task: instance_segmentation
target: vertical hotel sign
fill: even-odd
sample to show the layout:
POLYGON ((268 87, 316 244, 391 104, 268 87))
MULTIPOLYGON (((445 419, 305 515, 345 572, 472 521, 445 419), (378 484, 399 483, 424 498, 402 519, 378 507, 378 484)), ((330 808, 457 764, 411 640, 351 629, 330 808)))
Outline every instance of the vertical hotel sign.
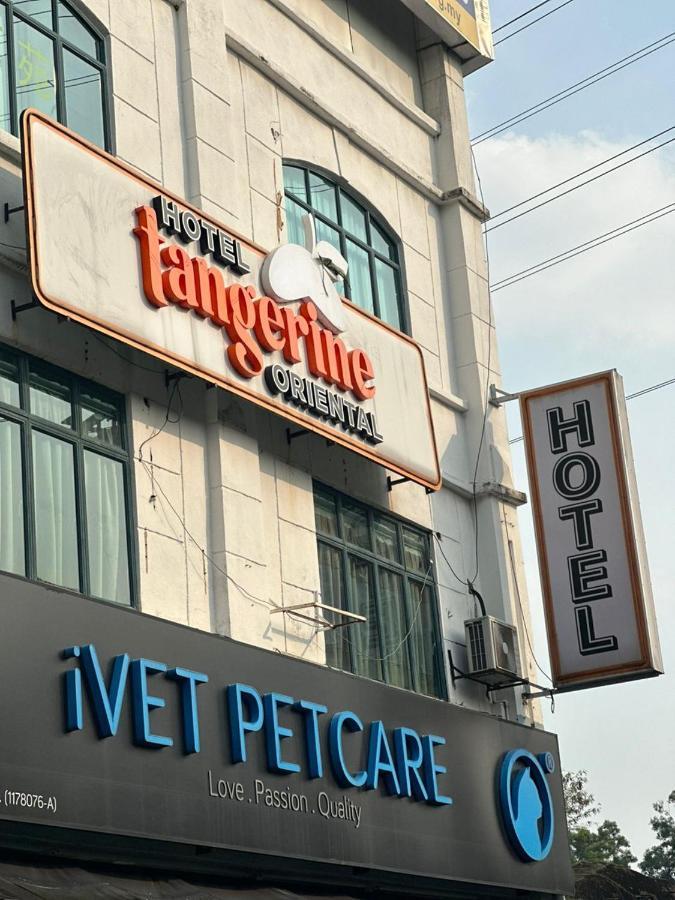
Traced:
POLYGON ((636 486, 622 382, 615 370, 523 393, 520 398, 550 653, 555 687, 568 690, 662 674, 661 659, 636 486))

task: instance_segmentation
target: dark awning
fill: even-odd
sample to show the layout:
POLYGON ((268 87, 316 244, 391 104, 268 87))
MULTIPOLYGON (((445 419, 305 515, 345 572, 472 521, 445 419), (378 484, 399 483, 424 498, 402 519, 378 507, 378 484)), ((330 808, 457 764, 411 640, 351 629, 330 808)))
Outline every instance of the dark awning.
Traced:
MULTIPOLYGON (((157 872, 144 874, 140 871, 107 867, 80 865, 49 861, 30 863, 1 860, 0 865, 0 900, 227 900, 232 897, 241 900, 320 900, 317 894, 302 894, 274 887, 219 886, 213 879, 186 880, 180 877, 163 876, 157 872)), ((355 900, 347 895, 323 894, 321 900, 355 900)))

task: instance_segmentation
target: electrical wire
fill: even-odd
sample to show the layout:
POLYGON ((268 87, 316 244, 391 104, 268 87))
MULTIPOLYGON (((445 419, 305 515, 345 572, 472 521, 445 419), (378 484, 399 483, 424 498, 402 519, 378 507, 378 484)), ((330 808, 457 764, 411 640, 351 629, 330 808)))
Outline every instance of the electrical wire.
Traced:
POLYGON ((641 217, 595 237, 581 244, 511 275, 490 286, 493 293, 513 285, 559 264, 567 261, 651 223, 675 211, 675 202, 646 214, 641 217))
POLYGON ((131 365, 140 370, 159 375, 164 375, 166 371, 165 369, 157 369, 142 365, 129 359, 113 346, 106 341, 98 334, 94 331, 91 336, 111 352, 122 360, 128 365, 131 365))
MULTIPOLYGON (((507 219, 485 229, 486 233, 497 229, 553 202, 579 189, 600 179, 609 174, 613 173, 663 147, 675 142, 675 136, 644 151, 636 156, 622 162, 586 180, 507 219)), ((540 196, 554 189, 554 186, 535 196, 540 196)), ((535 198, 530 198, 516 205, 520 206, 535 198)), ((565 181, 570 181, 580 177, 580 173, 565 181)), ((593 169, 604 164, 599 163, 593 169)), ((672 132, 674 126, 667 130, 672 132)), ((653 139, 649 138, 643 144, 653 139)), ((629 151, 622 151, 622 155, 629 151)))
POLYGON ((168 424, 176 424, 180 422, 183 414, 183 402, 180 393, 180 379, 187 376, 179 375, 174 382, 171 389, 167 403, 166 415, 160 427, 144 440, 140 443, 138 451, 138 458, 140 462, 144 463, 142 452, 145 446, 162 433, 168 424), (177 393, 181 402, 180 412, 177 417, 171 418, 173 402, 177 393))
POLYGON ((675 125, 669 127, 585 169, 580 171, 569 177, 519 202, 496 213, 491 213, 490 221, 492 221, 558 188, 616 159, 666 134, 675 129, 675 125))
MULTIPOLYGON (((492 334, 493 322, 493 312, 491 296, 491 286, 489 246, 486 231, 483 227, 485 250, 488 299, 488 345, 484 399, 484 410, 480 436, 474 469, 472 485, 475 544, 475 569, 474 576, 467 580, 467 587, 471 588, 479 573, 479 531, 476 482, 482 450, 484 444, 488 414, 490 407, 489 399, 490 395, 491 366, 493 338, 492 334)), ((485 209, 485 202, 482 184, 473 149, 471 146, 471 154, 475 170, 481 203, 485 209)))
POLYGON ((675 32, 671 32, 596 72, 522 111, 480 133, 471 139, 472 143, 476 145, 503 132, 512 126, 520 123, 616 73, 667 46, 675 41, 675 32))
POLYGON ((529 632, 520 595, 518 582, 516 574, 513 547, 513 543, 507 536, 512 575, 514 583, 516 596, 525 635, 532 659, 540 673, 553 685, 554 683, 551 677, 540 665, 535 654, 529 632))
MULTIPOLYGON (((626 401, 631 400, 672 385, 675 384, 675 377, 668 380, 661 382, 625 396, 626 401)), ((509 440, 508 444, 515 444, 524 441, 524 435, 509 440)))
POLYGON ((397 645, 393 649, 383 656, 372 656, 363 652, 356 644, 344 635, 342 635, 342 640, 354 648, 361 658, 371 661, 380 662, 386 661, 396 654, 408 640, 412 633, 424 601, 424 596, 429 575, 433 567, 433 562, 430 560, 420 591, 420 599, 412 619, 409 629, 397 645))
POLYGON ((553 1, 554 0, 542 0, 542 2, 536 4, 514 18, 493 29, 493 35, 519 20, 525 17, 531 13, 553 1))
MULTIPOLYGON (((495 47, 500 44, 536 24, 574 1, 575 0, 566 0, 563 3, 526 24, 502 38, 494 43, 495 47)), ((517 18, 523 18, 521 16, 517 18)))

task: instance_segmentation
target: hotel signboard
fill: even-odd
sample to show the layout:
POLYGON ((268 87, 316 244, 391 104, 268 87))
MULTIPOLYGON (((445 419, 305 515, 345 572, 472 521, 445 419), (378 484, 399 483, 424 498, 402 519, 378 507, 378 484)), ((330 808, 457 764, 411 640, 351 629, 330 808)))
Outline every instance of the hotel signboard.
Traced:
POLYGON ((661 674, 662 666, 632 455, 622 380, 615 370, 523 393, 520 399, 554 685, 560 690, 569 690, 661 674))
POLYGON ((33 291, 38 300, 47 308, 219 386, 433 490, 440 488, 441 479, 422 353, 416 342, 338 296, 335 281, 347 271, 347 263, 330 244, 315 241, 312 220, 306 222, 307 246, 283 245, 270 254, 151 180, 40 113, 30 110, 22 115, 22 132, 27 234, 33 291))
POLYGON ((458 48, 465 43, 474 48, 485 61, 493 60, 494 54, 489 5, 488 0, 402 0, 432 31, 441 36, 449 46, 458 48))
POLYGON ((572 881, 557 742, 552 734, 331 669, 150 617, 132 610, 2 574, 4 652, 0 657, 0 684, 4 685, 0 739, 0 822, 3 834, 26 833, 26 825, 69 829, 72 841, 83 831, 115 836, 116 853, 121 853, 120 837, 135 844, 128 850, 143 854, 142 841, 162 842, 168 852, 179 843, 203 853, 209 848, 225 853, 238 871, 246 864, 254 871, 281 872, 292 866, 297 881, 311 869, 341 885, 364 873, 376 873, 379 885, 405 882, 418 894, 421 882, 481 885, 471 896, 495 896, 489 885, 555 895, 572 893, 572 881))

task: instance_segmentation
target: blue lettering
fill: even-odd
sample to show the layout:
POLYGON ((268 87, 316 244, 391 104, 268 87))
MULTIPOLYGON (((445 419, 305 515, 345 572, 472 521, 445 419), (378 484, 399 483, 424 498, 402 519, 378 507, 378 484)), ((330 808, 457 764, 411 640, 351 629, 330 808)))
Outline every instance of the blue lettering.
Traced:
POLYGON ((423 748, 421 739, 416 731, 405 727, 394 729, 394 744, 397 766, 397 771, 402 795, 407 797, 414 796, 418 801, 428 801, 428 794, 419 771, 423 763, 423 748), (409 752, 411 742, 414 746, 414 753, 409 752))
POLYGON ((334 775, 340 787, 362 787, 365 783, 367 776, 367 771, 352 773, 347 769, 343 751, 342 740, 343 729, 353 732, 363 732, 364 726, 356 714, 350 711, 344 711, 334 715, 331 720, 329 728, 329 754, 334 775))
POLYGON ((300 700, 295 703, 293 708, 305 715, 305 742, 308 767, 308 774, 311 779, 323 777, 323 768, 319 734, 318 716, 327 713, 327 707, 310 701, 300 700))
POLYGON ((131 662, 132 701, 134 740, 137 745, 153 748, 159 748, 173 745, 173 741, 170 737, 152 734, 150 727, 149 714, 152 709, 160 709, 166 706, 165 700, 148 694, 148 687, 147 680, 148 674, 166 672, 167 667, 162 663, 144 659, 138 659, 131 662))
POLYGON ((281 753, 281 740, 293 736, 293 730, 279 724, 277 709, 292 705, 294 701, 292 697, 276 693, 268 693, 263 698, 263 702, 265 717, 265 738, 268 768, 273 772, 282 774, 300 772, 302 768, 297 764, 283 760, 281 753))
POLYGON ((126 653, 116 656, 113 661, 109 689, 106 688, 95 648, 92 644, 79 647, 82 668, 84 672, 88 692, 91 702, 99 738, 111 737, 117 733, 129 666, 129 657, 126 653))
POLYGON ((378 789, 379 776, 382 772, 388 794, 400 796, 401 792, 394 763, 384 727, 382 721, 375 721, 371 723, 369 741, 366 788, 370 790, 378 789))
POLYGON ((167 677, 180 683, 181 707, 185 754, 200 753, 200 738, 196 689, 197 683, 208 683, 208 675, 177 667, 167 671, 167 677))
MULTIPOLYGON (((65 673, 65 727, 67 732, 81 730, 83 726, 82 683, 80 668, 75 668, 65 673)), ((63 650, 63 659, 80 658, 80 648, 76 646, 63 650)))
POLYGON ((429 802, 435 805, 452 804, 452 798, 439 795, 436 774, 446 774, 447 768, 436 763, 434 755, 434 747, 445 745, 447 741, 443 738, 435 735, 429 735, 422 738, 424 757, 424 778, 428 795, 429 795, 429 802))
POLYGON ((231 743, 231 756, 234 763, 246 762, 247 756, 245 739, 246 733, 260 731, 263 725, 263 705, 259 694, 254 688, 243 684, 237 683, 228 686, 226 691, 229 716, 229 724, 231 743), (244 706, 249 713, 254 707, 254 716, 248 719, 244 719, 244 706))

